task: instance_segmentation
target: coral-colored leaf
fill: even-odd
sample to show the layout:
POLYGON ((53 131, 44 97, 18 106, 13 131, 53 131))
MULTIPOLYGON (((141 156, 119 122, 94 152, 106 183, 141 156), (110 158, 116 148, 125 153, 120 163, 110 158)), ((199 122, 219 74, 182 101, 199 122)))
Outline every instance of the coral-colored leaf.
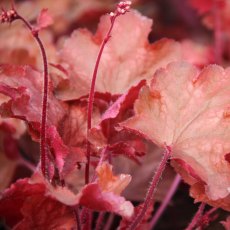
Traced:
MULTIPOLYGON (((118 18, 117 19, 112 32, 112 36, 105 48, 100 63, 95 90, 102 93, 110 92, 112 94, 121 94, 125 92, 132 86, 136 84, 143 79, 150 79, 157 68, 164 66, 170 62, 181 58, 181 51, 178 43, 171 40, 162 40, 153 44, 149 44, 148 39, 148 35, 151 29, 152 21, 135 11, 130 12, 118 18), (132 39, 129 38, 132 33, 132 39)), ((75 99, 88 94, 95 62, 97 57, 100 45, 106 34, 110 25, 110 17, 107 15, 102 17, 95 35, 86 30, 78 30, 73 33, 70 39, 66 41, 61 53, 62 64, 68 67, 70 86, 67 91, 63 91, 63 95, 59 94, 63 99, 75 99)))
POLYGON ((186 39, 181 42, 182 50, 183 54, 183 58, 190 63, 199 66, 197 67, 202 67, 214 62, 214 52, 212 47, 207 45, 207 44, 198 43, 191 40, 186 39))
MULTIPOLYGON (((135 104, 135 116, 120 124, 128 129, 134 130, 151 140, 159 146, 163 147, 165 144, 172 147, 173 154, 173 158, 177 158, 182 160, 192 168, 196 174, 205 184, 205 192, 210 200, 217 201, 228 197, 230 192, 230 176, 229 178, 230 168, 229 164, 224 157, 230 150, 230 145, 228 140, 230 136, 229 120, 230 72, 229 68, 225 70, 218 66, 212 65, 200 71, 191 64, 183 63, 173 63, 167 66, 167 68, 159 70, 152 79, 151 86, 144 88, 135 104)), ((230 211, 230 203, 227 203, 224 208, 230 211)))
POLYGON ((82 191, 82 195, 80 199, 80 204, 84 205, 89 208, 100 211, 105 211, 114 212, 126 218, 131 218, 133 214, 134 210, 133 206, 130 202, 125 200, 120 194, 129 183, 131 179, 131 176, 122 174, 118 176, 114 176, 112 172, 112 166, 106 163, 102 163, 102 165, 98 166, 96 170, 98 177, 97 181, 89 184, 84 187, 82 191))
MULTIPOLYGON (((23 23, 12 23, 10 27, 0 27, 0 51, 1 55, 0 58, 0 63, 7 63, 21 65, 31 65, 39 69, 41 69, 43 65, 39 47, 36 44, 33 37, 26 27, 21 24, 23 23)), ((43 30, 41 36, 42 34, 42 40, 45 45, 45 49, 47 54, 48 60, 51 62, 57 62, 58 59, 56 54, 57 50, 53 42, 53 36, 54 36, 51 32, 47 30, 43 30)), ((32 14, 38 14, 36 10, 31 9, 32 14)), ((21 12, 25 13, 25 10, 21 10, 17 9, 21 12)), ((31 6, 27 6, 27 8, 31 8, 31 6)), ((28 2, 24 1, 25 3, 28 2)))
POLYGON ((113 192, 103 191, 102 190, 98 184, 91 183, 82 190, 82 196, 80 200, 80 203, 88 208, 99 211, 104 211, 113 212, 122 216, 126 218, 130 218, 133 214, 133 206, 131 202, 127 201, 122 197, 115 194, 113 192))
POLYGON ((58 185, 54 186, 44 179, 39 173, 35 173, 29 182, 31 184, 43 184, 46 189, 45 195, 51 197, 68 206, 74 206, 78 204, 82 205, 93 210, 100 211, 107 211, 114 212, 126 218, 130 218, 133 213, 133 207, 131 202, 125 200, 120 194, 130 182, 131 178, 129 175, 122 174, 118 176, 114 176, 112 172, 112 166, 106 163, 102 163, 102 165, 97 167, 97 171, 98 179, 94 182, 88 184, 83 187, 78 187, 77 191, 73 191, 69 188, 67 186, 63 187, 58 185))

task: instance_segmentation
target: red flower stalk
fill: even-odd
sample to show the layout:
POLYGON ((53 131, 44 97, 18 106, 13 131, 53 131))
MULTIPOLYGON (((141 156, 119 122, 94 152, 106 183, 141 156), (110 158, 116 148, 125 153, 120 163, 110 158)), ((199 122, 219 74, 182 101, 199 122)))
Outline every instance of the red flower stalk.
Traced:
POLYGON ((198 209, 198 210, 194 216, 192 220, 188 226, 185 230, 191 230, 195 228, 201 219, 203 214, 204 210, 206 204, 205 203, 201 203, 198 209))
MULTIPOLYGON (((90 90, 88 101, 87 118, 87 137, 89 134, 89 130, 91 129, 92 117, 93 105, 95 89, 95 85, 99 66, 103 51, 107 42, 108 42, 111 36, 111 33, 114 26, 115 21, 117 17, 126 13, 130 9, 131 1, 121 1, 120 4, 119 2, 115 11, 110 13, 110 17, 111 23, 110 27, 105 37, 102 42, 96 61, 93 73, 90 90)), ((88 140, 87 143, 87 162, 85 170, 85 184, 89 183, 89 177, 90 159, 90 151, 91 153, 90 144, 88 140)))
POLYGON ((43 89, 42 109, 41 122, 40 144, 41 160, 41 170, 44 177, 47 177, 46 162, 47 157, 46 148, 46 131, 47 111, 48 91, 48 68, 47 57, 45 49, 41 40, 39 37, 39 29, 34 29, 30 23, 20 15, 16 11, 12 5, 12 9, 6 12, 3 8, 0 17, 0 22, 3 23, 11 23, 16 20, 21 20, 26 26, 30 31, 37 43, 40 49, 42 55, 44 72, 43 73, 44 78, 43 89))
POLYGON ((168 205, 176 191, 181 181, 181 178, 179 174, 178 173, 175 177, 174 182, 173 180, 171 187, 170 185, 169 191, 168 191, 166 196, 160 206, 157 210, 152 219, 150 223, 150 229, 154 229, 154 228, 158 221, 161 217, 168 205))

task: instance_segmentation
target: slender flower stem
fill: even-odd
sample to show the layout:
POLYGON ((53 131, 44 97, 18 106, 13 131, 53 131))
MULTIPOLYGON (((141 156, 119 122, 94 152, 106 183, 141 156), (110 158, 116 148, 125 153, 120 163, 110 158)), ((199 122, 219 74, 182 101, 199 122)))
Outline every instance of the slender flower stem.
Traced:
POLYGON ((73 212, 74 210, 74 213, 77 225, 77 230, 81 230, 81 224, 79 212, 79 206, 78 205, 74 208, 73 212))
POLYGON ((185 230, 190 230, 194 229, 194 226, 195 228, 198 222, 199 222, 202 217, 203 211, 204 213, 205 203, 201 203, 198 209, 198 210, 194 216, 192 220, 188 226, 185 230))
POLYGON ((99 230, 102 229, 104 217, 105 217, 105 212, 100 212, 98 217, 97 220, 95 230, 99 230))
POLYGON ((37 167, 28 161, 22 158, 19 160, 19 164, 26 167, 27 168, 31 170, 31 172, 35 172, 36 168, 37 167))
POLYGON ((206 225, 207 227, 209 223, 214 220, 212 216, 211 218, 211 216, 214 212, 218 210, 218 208, 214 208, 216 207, 212 208, 204 213, 201 218, 200 222, 197 227, 197 230, 201 230, 205 228, 204 227, 202 224, 203 221, 207 222, 206 223, 205 227, 206 225))
POLYGON ((45 49, 41 40, 39 37, 38 32, 33 30, 33 27, 21 16, 17 13, 17 15, 16 19, 18 19, 22 21, 27 27, 28 28, 35 39, 40 49, 42 55, 43 65, 43 79, 44 77, 43 86, 43 90, 42 107, 41 126, 40 142, 41 160, 41 170, 44 177, 47 177, 46 160, 47 162, 46 143, 46 131, 47 113, 48 93, 48 68, 47 57, 45 49))
MULTIPOLYGON (((109 29, 105 37, 102 42, 96 61, 96 63, 94 69, 93 74, 90 91, 88 100, 87 119, 87 137, 89 136, 89 132, 91 128, 92 122, 92 118, 93 104, 94 100, 95 86, 98 70, 99 66, 103 51, 107 42, 109 41, 116 17, 112 17, 114 18, 111 18, 111 24, 109 29)), ((87 162, 85 170, 85 184, 88 184, 89 182, 89 177, 90 159, 90 155, 91 149, 89 141, 87 141, 87 162)))
POLYGON ((213 0, 213 6, 214 24, 214 46, 215 60, 216 64, 221 64, 222 60, 222 54, 223 50, 222 43, 222 37, 221 20, 221 15, 220 8, 218 0, 213 0))
POLYGON ((154 228, 156 225, 161 216, 171 200, 177 189, 179 184, 180 184, 181 180, 181 178, 179 174, 177 174, 166 196, 158 209, 152 219, 149 226, 149 229, 154 229, 154 228))
POLYGON ((167 146, 163 156, 163 158, 151 182, 151 184, 149 189, 147 192, 143 207, 140 211, 134 218, 134 219, 128 228, 128 230, 134 230, 141 222, 142 221, 147 210, 152 201, 154 192, 155 192, 157 185, 164 170, 166 166, 167 162, 171 155, 171 148, 167 146))
MULTIPOLYGON (((92 119, 92 115, 94 98, 95 90, 95 86, 98 70, 101 59, 105 46, 109 40, 110 39, 112 30, 114 26, 114 24, 118 16, 123 15, 130 9, 131 1, 122 1, 117 4, 117 6, 115 12, 112 12, 109 14, 111 23, 107 33, 101 44, 99 51, 94 68, 91 84, 88 100, 87 117, 87 139, 89 136, 89 132, 91 128, 92 119)), ((85 184, 89 184, 89 177, 90 161, 90 157, 91 149, 89 141, 87 141, 87 152, 86 157, 87 155, 87 161, 85 169, 85 184)))
POLYGON ((103 230, 110 230, 114 220, 115 216, 113 213, 110 213, 109 217, 108 217, 107 221, 103 230))
POLYGON ((85 230, 91 230, 92 228, 92 211, 88 209, 87 212, 86 216, 86 220, 85 224, 83 228, 85 230))
POLYGON ((212 208, 203 215, 205 215, 209 216, 214 212, 219 209, 215 207, 212 208))

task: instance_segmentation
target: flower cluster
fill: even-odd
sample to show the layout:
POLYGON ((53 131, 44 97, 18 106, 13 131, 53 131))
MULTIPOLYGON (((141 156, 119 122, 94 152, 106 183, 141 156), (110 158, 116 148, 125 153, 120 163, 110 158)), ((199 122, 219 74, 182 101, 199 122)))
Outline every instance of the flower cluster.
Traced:
POLYGON ((117 8, 116 8, 115 12, 111 12, 110 15, 112 18, 116 16, 116 17, 120 15, 124 15, 127 11, 128 12, 132 3, 131 1, 122 1, 117 4, 117 8))
POLYGON ((3 9, 2 10, 0 17, 0 22, 3 23, 10 23, 14 21, 16 18, 17 20, 17 16, 18 16, 16 11, 13 9, 7 11, 3 9))

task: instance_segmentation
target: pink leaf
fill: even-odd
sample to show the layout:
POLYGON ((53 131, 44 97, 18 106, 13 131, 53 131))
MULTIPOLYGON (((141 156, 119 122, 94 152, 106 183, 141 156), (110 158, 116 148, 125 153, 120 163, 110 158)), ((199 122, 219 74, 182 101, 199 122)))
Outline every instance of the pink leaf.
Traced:
POLYGON ((229 164, 224 158, 225 154, 230 151, 230 145, 228 140, 230 136, 229 122, 230 70, 225 70, 218 66, 212 65, 200 71, 191 64, 183 63, 173 63, 167 66, 167 68, 157 71, 152 80, 150 87, 144 87, 135 105, 135 116, 120 124, 129 130, 133 130, 151 140, 162 148, 165 144, 172 147, 173 157, 183 160, 202 181, 195 180, 191 181, 191 185, 197 182, 205 182, 205 194, 208 198, 208 202, 212 201, 217 206, 230 210, 230 203, 228 199, 230 192, 230 176, 229 178, 230 168, 229 164), (225 204, 217 199, 226 199, 225 204))
POLYGON ((103 165, 97 167, 98 178, 96 182, 86 185, 81 192, 82 194, 80 200, 80 204, 84 205, 89 208, 100 211, 105 211, 114 212, 126 218, 131 218, 133 214, 134 209, 132 204, 124 199, 120 194, 128 184, 132 178, 128 175, 124 175, 122 174, 118 176, 114 176, 112 172, 112 166, 106 163, 101 164, 103 165))
MULTIPOLYGON (((180 60, 181 56, 181 52, 179 44, 171 40, 165 39, 152 44, 148 43, 148 35, 151 30, 152 21, 135 11, 130 12, 118 18, 115 24, 112 32, 112 36, 103 53, 98 71, 97 82, 95 91, 103 93, 109 92, 112 94, 121 94, 127 91, 131 86, 135 85, 143 79, 150 79, 156 69, 165 65, 172 61, 180 60), (132 40, 130 40, 130 34, 132 34, 132 40)), ((88 94, 94 66, 100 45, 110 25, 110 17, 107 15, 101 18, 97 31, 95 35, 86 30, 78 30, 74 31, 70 39, 66 40, 60 56, 63 66, 64 64, 68 67, 69 77, 69 88, 62 92, 59 92, 60 97, 65 100, 78 98, 88 94)))

